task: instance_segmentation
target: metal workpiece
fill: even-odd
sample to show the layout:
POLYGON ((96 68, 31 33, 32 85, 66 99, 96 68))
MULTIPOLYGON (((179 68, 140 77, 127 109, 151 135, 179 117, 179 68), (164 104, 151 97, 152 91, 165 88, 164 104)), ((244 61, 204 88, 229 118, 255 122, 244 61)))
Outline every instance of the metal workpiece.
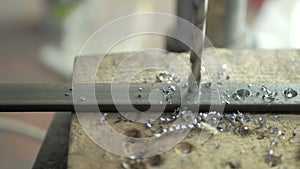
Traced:
POLYGON ((296 112, 300 110, 300 98, 299 93, 300 89, 300 85, 295 83, 294 84, 288 83, 287 84, 281 83, 257 83, 249 84, 245 83, 245 84, 232 83, 227 85, 227 91, 228 95, 225 110, 230 111, 238 110, 246 112, 253 112, 251 111, 260 112, 296 112), (292 91, 289 90, 292 89, 292 91))
POLYGON ((72 97, 71 84, 0 84, 0 111, 10 111, 14 112, 21 111, 63 111, 67 110, 70 111, 74 110, 73 105, 72 97))
MULTIPOLYGON (((299 94, 300 88, 299 84, 259 83, 254 84, 240 83, 227 83, 224 91, 218 91, 210 83, 200 84, 201 96, 200 94, 199 111, 209 111, 211 104, 225 104, 225 112, 237 111, 254 112, 296 112, 300 110, 300 98, 299 94), (214 95, 218 92, 222 100, 211 100, 212 95, 214 95)), ((84 111, 92 111, 94 101, 91 101, 92 96, 88 95, 85 90, 76 89, 72 91, 71 84, 8 84, 2 84, 0 87, 0 111, 65 111, 74 112, 74 102, 77 106, 81 106, 84 111), (72 92, 75 92, 82 97, 73 99, 72 92)), ((184 92, 180 93, 185 87, 176 86, 176 90, 172 90, 169 84, 132 84, 129 88, 129 96, 132 106, 141 111, 146 111, 152 106, 160 111, 163 106, 165 112, 173 112, 177 107, 188 105, 198 104, 199 103, 181 103, 181 96, 184 96, 184 92), (155 100, 149 101, 149 95, 154 91, 160 94, 155 100), (163 89, 170 89, 169 92, 163 89), (171 94, 165 94, 171 92, 171 94)), ((85 87, 95 87, 95 92, 96 102, 99 108, 103 112, 118 112, 116 105, 123 108, 126 112, 126 106, 129 106, 126 101, 117 103, 113 100, 111 92, 111 84, 96 84, 95 86, 88 84, 81 84, 85 87)), ((117 97, 124 97, 124 93, 117 93, 117 97)))

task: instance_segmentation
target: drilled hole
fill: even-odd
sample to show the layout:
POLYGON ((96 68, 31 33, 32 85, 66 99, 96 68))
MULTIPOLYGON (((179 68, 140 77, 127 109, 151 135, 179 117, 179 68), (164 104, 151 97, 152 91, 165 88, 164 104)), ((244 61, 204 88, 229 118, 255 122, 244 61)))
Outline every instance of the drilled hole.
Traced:
POLYGON ((238 100, 245 99, 245 98, 250 96, 251 95, 249 90, 245 89, 240 89, 236 91, 235 92, 232 96, 233 99, 238 100))
POLYGON ((292 98, 297 96, 298 94, 299 93, 295 90, 291 88, 288 88, 283 91, 283 96, 284 94, 285 98, 292 98))
POLYGON ((236 91, 237 95, 242 98, 249 97, 250 95, 250 91, 245 89, 240 89, 236 91))

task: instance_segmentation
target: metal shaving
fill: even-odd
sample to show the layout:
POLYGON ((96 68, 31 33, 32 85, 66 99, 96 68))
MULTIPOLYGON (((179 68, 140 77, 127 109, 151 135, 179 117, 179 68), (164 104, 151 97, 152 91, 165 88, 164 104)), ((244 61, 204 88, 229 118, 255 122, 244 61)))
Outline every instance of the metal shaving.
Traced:
POLYGON ((280 117, 278 115, 274 115, 273 118, 274 119, 279 120, 280 117))
MULTIPOLYGON (((161 127, 163 126, 158 127, 159 129, 153 135, 158 138, 163 136, 172 132, 182 131, 187 129, 200 130, 204 129, 208 124, 205 123, 209 120, 211 125, 215 121, 217 125, 216 130, 220 132, 228 132, 232 131, 235 134, 245 137, 249 135, 257 133, 258 134, 262 132, 267 131, 269 134, 274 136, 274 137, 270 144, 273 145, 278 145, 278 137, 285 136, 285 130, 279 130, 276 126, 270 125, 272 126, 267 126, 266 121, 261 117, 255 119, 250 117, 250 114, 246 113, 242 113, 238 111, 239 112, 227 114, 223 114, 216 112, 200 112, 195 115, 194 114, 194 118, 190 120, 190 123, 183 125, 174 124, 166 128, 161 127), (211 114, 215 114, 212 118, 211 114)), ((159 124, 166 124, 174 121, 179 118, 183 118, 185 114, 189 114, 184 112, 190 111, 187 109, 182 109, 178 108, 172 113, 164 113, 159 119, 159 124)), ((151 124, 147 124, 149 128, 151 124)), ((296 131, 296 126, 295 129, 296 131)))
POLYGON ((66 96, 71 96, 71 93, 66 92, 65 95, 66 96))
POLYGON ((232 96, 233 99, 237 100, 241 100, 242 98, 236 93, 235 92, 232 96))
POLYGON ((178 80, 178 77, 173 73, 169 73, 168 71, 164 70, 163 71, 159 71, 158 75, 156 77, 158 82, 167 82, 168 84, 178 80))
POLYGON ((267 152, 268 155, 273 155, 274 152, 273 149, 268 149, 267 152))
MULTIPOLYGON (((173 113, 169 115, 165 114, 160 118, 160 123, 167 123, 176 120, 177 118, 181 118, 187 121, 190 121, 190 123, 182 125, 178 124, 174 124, 167 128, 162 128, 161 126, 159 133, 155 133, 154 136, 158 138, 164 135, 168 134, 172 132, 181 131, 188 129, 206 129, 210 131, 215 130, 216 130, 217 129, 212 129, 212 127, 205 123, 209 116, 207 115, 210 113, 199 113, 193 118, 190 116, 192 112, 186 108, 182 109, 176 109, 173 113)), ((214 116, 213 120, 217 120, 220 116, 221 118, 221 114, 216 112, 210 112, 211 115, 214 116)), ((215 131, 214 132, 211 133, 215 133, 215 131)))
POLYGON ((106 118, 108 114, 109 113, 104 113, 102 116, 102 113, 99 119, 100 124, 104 124, 106 120, 106 118))
POLYGON ((170 85, 168 88, 173 91, 176 91, 176 86, 174 85, 170 85))
POLYGON ((261 89, 264 93, 262 97, 262 99, 266 102, 273 102, 276 98, 276 97, 278 94, 277 90, 272 91, 266 87, 267 86, 262 85, 261 89))
POLYGON ((258 124, 257 128, 259 129, 264 127, 265 125, 266 127, 266 122, 261 118, 263 117, 259 117, 258 120, 258 124))
POLYGON ((152 128, 152 123, 149 121, 145 123, 145 127, 148 128, 152 128))
POLYGON ((297 133, 297 129, 300 125, 300 124, 299 124, 295 126, 293 130, 293 137, 295 137, 297 133))
POLYGON ((285 130, 281 131, 283 130, 278 130, 277 135, 278 136, 284 136, 286 132, 285 130))
POLYGON ((193 124, 190 124, 186 125, 173 125, 168 128, 163 128, 158 132, 160 133, 156 133, 153 135, 157 138, 160 138, 162 136, 176 131, 180 131, 188 129, 193 129, 194 127, 194 125, 193 124))
POLYGON ((154 123, 155 121, 151 119, 149 120, 145 123, 144 122, 144 126, 148 129, 149 129, 153 132, 156 132, 157 130, 155 126, 154 128, 154 123))
POLYGON ((143 160, 139 158, 134 157, 136 156, 131 156, 128 158, 124 158, 121 164, 121 167, 124 169, 132 169, 145 168, 145 164, 141 161, 143 160))
POLYGON ((122 116, 118 116, 115 120, 114 123, 118 123, 122 121, 123 120, 122 116))
POLYGON ((268 128, 269 132, 273 134, 277 132, 278 132, 278 128, 277 127, 272 125, 273 126, 269 126, 268 128))
POLYGON ((273 138, 272 142, 271 140, 271 145, 277 145, 278 144, 278 140, 275 136, 275 138, 273 138))
POLYGON ((279 156, 275 156, 274 154, 274 150, 269 148, 268 150, 267 148, 267 155, 265 155, 265 163, 271 166, 272 167, 278 166, 278 165, 282 163, 281 155, 279 156))
POLYGON ((82 96, 80 99, 81 101, 85 101, 86 99, 86 98, 82 96))
POLYGON ((242 126, 241 128, 240 126, 238 133, 242 136, 246 136, 250 134, 251 132, 249 127, 247 126, 242 126))
POLYGON ((176 90, 176 86, 174 85, 169 85, 167 86, 169 87, 160 89, 163 93, 163 99, 168 102, 171 103, 171 102, 176 90))

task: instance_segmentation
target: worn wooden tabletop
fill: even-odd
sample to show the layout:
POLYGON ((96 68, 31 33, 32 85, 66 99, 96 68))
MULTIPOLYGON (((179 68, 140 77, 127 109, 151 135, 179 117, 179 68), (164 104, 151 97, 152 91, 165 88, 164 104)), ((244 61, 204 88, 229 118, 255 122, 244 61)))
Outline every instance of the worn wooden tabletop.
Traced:
MULTIPOLYGON (((261 117, 266 120, 268 126, 275 126, 279 129, 286 132, 285 135, 278 138, 278 143, 271 148, 274 150, 274 158, 271 162, 266 160, 267 150, 274 137, 266 133, 260 136, 265 131, 253 132, 245 136, 241 136, 232 132, 219 132, 212 136, 204 143, 198 143, 199 131, 194 131, 171 150, 153 157, 141 159, 140 163, 131 167, 148 169, 153 168, 173 169, 176 168, 216 168, 242 169, 253 168, 299 168, 300 164, 300 133, 293 138, 293 130, 296 125, 300 123, 300 116, 293 114, 285 114, 282 111, 275 119, 273 113, 253 115, 253 118, 261 117)), ((300 65, 300 51, 294 50, 281 50, 275 51, 259 50, 233 51, 222 49, 215 50, 219 55, 220 61, 225 70, 230 82, 245 82, 249 83, 260 82, 272 82, 277 83, 281 82, 294 83, 300 83, 300 74, 297 72, 300 65)), ((121 164, 128 159, 107 152, 94 143, 87 135, 81 126, 75 113, 72 118, 69 150, 68 167, 72 169, 101 168, 107 168, 120 169, 126 167, 121 164)), ((163 65, 162 70, 167 69, 171 70, 182 79, 186 78, 187 70, 183 69, 183 64, 189 65, 189 55, 186 53, 177 54, 154 51, 141 53, 135 55, 148 56, 155 55, 160 56, 160 60, 148 60, 143 57, 136 57, 121 71, 125 77, 116 80, 121 81, 126 78, 126 73, 138 68, 149 62, 158 62, 163 65), (181 58, 182 62, 179 62, 170 58, 181 58)), ((111 83, 115 72, 122 62, 130 54, 114 54, 106 57, 100 62, 96 78, 88 76, 91 67, 99 65, 93 57, 87 57, 80 65, 80 69, 76 74, 80 82, 90 82, 94 80, 98 83, 111 83)), ((119 132, 134 137, 148 137, 150 131, 140 124, 137 124, 126 121, 119 123, 113 123, 119 114, 108 114, 107 121, 119 132)), ((131 81, 137 83, 144 83, 145 79, 149 83, 155 83, 158 69, 148 69, 138 73, 131 81)), ((203 81, 209 81, 207 73, 203 71, 203 81)), ((255 129, 255 126, 249 125, 250 129, 255 129)))

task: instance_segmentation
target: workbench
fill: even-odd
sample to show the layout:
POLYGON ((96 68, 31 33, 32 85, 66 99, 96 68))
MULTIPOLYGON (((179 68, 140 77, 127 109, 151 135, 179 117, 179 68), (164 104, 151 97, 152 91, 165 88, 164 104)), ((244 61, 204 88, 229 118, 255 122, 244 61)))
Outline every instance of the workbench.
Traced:
MULTIPOLYGON (((232 132, 219 132, 210 137, 206 142, 199 144, 197 140, 200 132, 194 131, 179 144, 169 151, 153 157, 142 159, 141 163, 134 167, 147 169, 154 168, 172 169, 177 168, 211 168, 220 169, 227 168, 232 169, 273 168, 289 168, 287 169, 299 168, 300 164, 300 133, 292 138, 292 132, 295 126, 300 123, 300 116, 299 112, 290 112, 287 114, 284 112, 269 113, 257 112, 250 115, 254 117, 261 117, 265 119, 269 125, 273 125, 287 132, 278 142, 274 148, 274 155, 279 158, 271 163, 266 162, 265 157, 267 153, 267 148, 273 138, 268 136, 260 137, 256 132, 243 137, 232 132)), ((234 51, 223 49, 215 49, 219 55, 221 63, 224 64, 225 72, 228 77, 226 81, 236 83, 300 83, 300 75, 298 71, 300 66, 300 50, 252 50, 234 51)), ((77 118, 76 114, 72 114, 70 133, 68 160, 68 169, 75 169, 98 168, 112 168, 117 169, 122 168, 122 162, 126 159, 107 152, 98 146, 90 139, 82 128, 77 118)), ((114 71, 124 58, 130 54, 125 53, 123 54, 113 54, 106 56, 99 66, 97 74, 96 83, 111 83, 114 71)), ((143 137, 149 135, 149 131, 142 125, 129 122, 114 123, 114 120, 120 115, 108 113, 107 120, 119 133, 133 133, 132 137, 143 137)), ((131 82, 141 84, 146 81, 150 84, 156 82, 157 70, 148 70, 138 74, 131 82)), ((86 62, 82 63, 81 69, 76 75, 80 76, 81 82, 89 82, 93 77, 85 76, 89 70, 89 66, 97 64, 92 57, 87 57, 86 62)), ((151 53, 139 53, 146 55, 152 54, 161 55, 162 58, 173 55, 180 56, 188 65, 189 61, 189 53, 179 53, 153 52, 151 53)), ((132 68, 140 65, 144 61, 136 59, 134 63, 128 65, 128 72, 132 68)), ((175 67, 180 67, 180 63, 174 63, 168 59, 166 60, 162 59, 166 66, 175 65, 175 67)), ((202 83, 210 80, 203 71, 202 83)), ((182 76, 186 73, 179 70, 174 70, 178 76, 182 76)))

